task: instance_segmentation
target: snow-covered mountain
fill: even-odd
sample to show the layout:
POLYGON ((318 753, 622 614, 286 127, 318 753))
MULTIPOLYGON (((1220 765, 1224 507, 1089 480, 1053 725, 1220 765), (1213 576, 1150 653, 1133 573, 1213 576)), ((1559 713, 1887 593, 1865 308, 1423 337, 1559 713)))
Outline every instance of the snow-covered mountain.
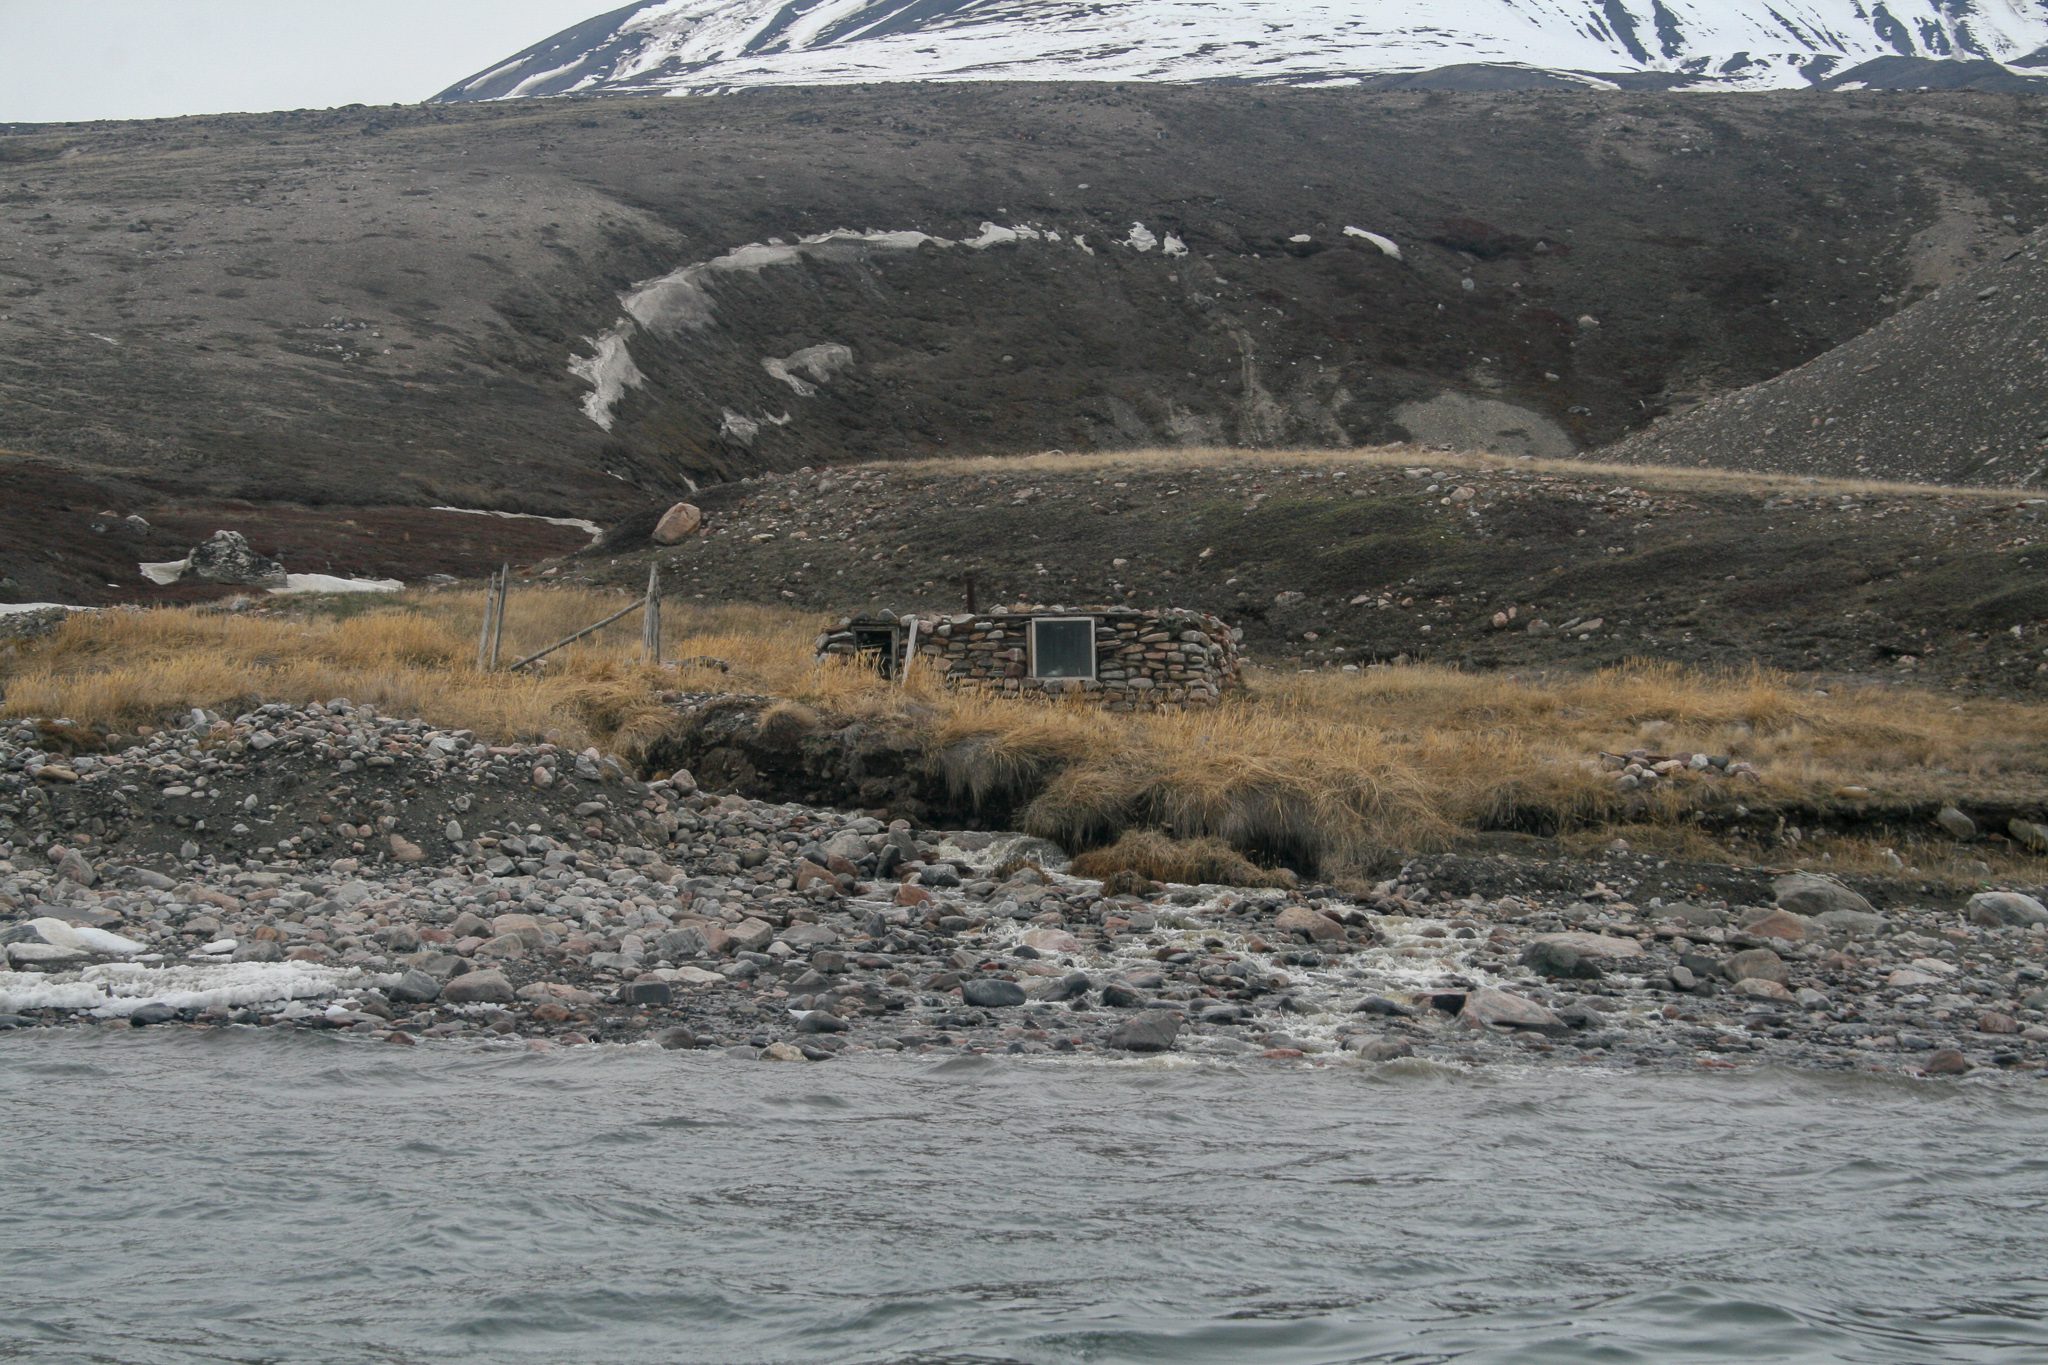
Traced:
POLYGON ((1473 84, 1552 75, 1578 80, 1768 88, 1848 82, 1869 62, 1873 84, 1922 84, 1922 73, 1961 63, 1996 80, 2048 70, 2048 0, 1352 0, 1348 4, 1305 0, 642 0, 577 25, 442 93, 445 102, 573 93, 700 93, 763 85, 923 80, 1238 81, 1329 85, 1464 68, 1473 84))

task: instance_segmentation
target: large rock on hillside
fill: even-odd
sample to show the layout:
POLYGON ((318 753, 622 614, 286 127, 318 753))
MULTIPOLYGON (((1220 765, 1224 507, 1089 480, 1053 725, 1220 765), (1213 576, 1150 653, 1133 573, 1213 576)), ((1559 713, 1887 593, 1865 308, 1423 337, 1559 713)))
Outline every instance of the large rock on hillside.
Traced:
POLYGON ((701 509, 687 502, 680 502, 670 507, 662 516, 651 534, 651 539, 659 545, 675 545, 702 528, 704 518, 701 509))
POLYGON ((286 571, 280 562, 255 552, 241 532, 220 530, 191 551, 186 576, 211 582, 256 587, 283 587, 286 582, 286 571))

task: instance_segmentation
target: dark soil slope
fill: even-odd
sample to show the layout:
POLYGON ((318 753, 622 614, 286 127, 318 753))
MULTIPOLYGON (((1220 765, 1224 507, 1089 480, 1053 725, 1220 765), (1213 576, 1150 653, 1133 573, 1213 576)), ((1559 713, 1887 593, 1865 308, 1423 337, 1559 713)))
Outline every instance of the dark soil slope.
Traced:
POLYGON ((1849 338, 2048 219, 2048 129, 2038 102, 2009 96, 1497 94, 1030 85, 765 90, 718 100, 561 100, 507 107, 367 109, 0 130, 0 445, 146 480, 168 493, 349 504, 446 502, 604 517, 650 493, 767 469, 905 455, 1197 441, 1336 444, 1400 439, 1549 450, 1606 444, 1667 408, 1776 375, 1849 338), (590 385, 569 369, 620 316, 622 291, 745 245, 846 229, 976 239, 985 223, 1039 225, 1062 238, 991 246, 818 252, 779 267, 725 269, 707 287, 707 317, 627 338, 642 384, 623 393, 608 433, 584 415, 590 385), (769 369, 817 346, 846 349, 827 375, 769 369), (1398 260, 1347 226, 1386 236, 1398 260), (1138 222, 1158 246, 1126 247, 1138 222))
POLYGON ((2048 486, 2048 245, 2039 233, 2003 261, 1942 289, 1861 336, 1778 378, 1673 415, 1611 450, 1614 458, 1652 463, 2032 486, 2048 486))
MULTIPOLYGON (((1904 680, 2020 695, 2048 693, 2048 499, 1929 493, 1857 492, 1787 480, 1772 486, 1590 469, 1435 464, 1419 449, 1412 463, 1121 464, 1082 470, 990 461, 802 472, 707 491, 707 531, 660 555, 666 580, 684 599, 777 601, 832 613, 867 608, 959 610, 970 574, 982 603, 1181 605, 1213 611, 1242 628, 1253 659, 1335 665, 1409 658, 1480 668, 1586 668, 1643 658, 1740 669, 1755 664, 1834 677, 1904 680)), ((627 587, 645 583, 645 556, 618 542, 583 557, 584 574, 627 587)))

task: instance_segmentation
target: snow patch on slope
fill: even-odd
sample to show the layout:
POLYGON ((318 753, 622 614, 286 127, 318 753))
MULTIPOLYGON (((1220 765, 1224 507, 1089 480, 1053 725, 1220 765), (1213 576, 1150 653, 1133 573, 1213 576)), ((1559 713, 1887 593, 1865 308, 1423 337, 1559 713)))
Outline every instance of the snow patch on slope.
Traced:
MULTIPOLYGON (((717 304, 713 287, 720 279, 803 262, 858 259, 872 252, 906 252, 922 248, 983 250, 1034 243, 1057 244, 1066 241, 1058 231, 1029 224, 1000 225, 984 221, 975 237, 958 239, 938 237, 916 230, 858 231, 843 229, 802 237, 792 244, 777 239, 741 246, 712 259, 690 264, 636 286, 620 297, 624 314, 600 336, 585 339, 591 353, 570 357, 568 371, 593 387, 582 403, 584 414, 607 432, 613 428, 617 406, 628 390, 644 385, 646 377, 632 358, 629 342, 639 332, 672 336, 705 330, 716 320, 717 304)), ((793 369, 800 353, 781 362, 765 361, 777 378, 790 383, 789 374, 779 374, 771 367, 779 362, 793 369)), ((741 416, 742 424, 759 425, 741 416)), ((820 382, 829 375, 814 375, 820 382)))

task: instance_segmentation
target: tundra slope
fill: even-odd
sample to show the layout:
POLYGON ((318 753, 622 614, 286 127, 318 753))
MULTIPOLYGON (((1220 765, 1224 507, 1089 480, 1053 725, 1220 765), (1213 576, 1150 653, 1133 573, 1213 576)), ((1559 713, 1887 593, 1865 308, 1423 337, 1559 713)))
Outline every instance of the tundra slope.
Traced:
POLYGON ((2048 280, 2048 244, 2038 232, 2003 260, 1935 292, 1877 327, 1784 375, 1667 417, 1608 451, 1614 460, 1794 473, 1848 473, 1875 478, 1941 478, 1947 481, 2048 487, 2048 280))
MULTIPOLYGON (((659 556, 670 589, 714 601, 776 600, 827 613, 873 608, 956 611, 971 574, 981 602, 1109 603, 1200 608, 1241 627, 1252 659, 1336 666, 1406 659, 1484 668, 1589 668, 1649 657, 1708 667, 1765 666, 1836 677, 1899 680, 2032 697, 2048 686, 2048 498, 1701 476, 1676 472, 1460 459, 1414 448, 1366 455, 1218 452, 876 465, 761 477, 704 491, 706 530, 659 556)), ((645 581, 645 514, 572 563, 573 572, 630 588, 645 581)))
POLYGON ((2048 7, 2039 0, 1889 0, 1869 7, 1857 0, 1601 0, 1503 0, 1483 7, 1455 0, 1393 0, 1335 5, 1313 0, 816 0, 641 0, 571 27, 442 92, 442 101, 505 99, 569 93, 709 93, 761 85, 970 79, 1174 81, 1345 84, 1391 79, 1457 88, 1482 82, 1786 88, 1841 82, 1941 84, 1950 70, 1965 67, 1968 79, 2024 85, 2024 68, 2048 55, 2048 7))
POLYGON ((1990 96, 1438 95, 1263 88, 1010 85, 758 90, 726 101, 568 100, 9 129, 0 138, 0 444, 179 495, 345 504, 452 504, 607 518, 650 497, 761 470, 907 455, 1197 442, 1344 444, 1408 438, 1556 452, 1613 441, 1665 408, 1776 375, 1849 338, 2048 219, 2048 130, 2029 101, 1990 96), (591 419, 593 346, 620 325, 626 294, 780 237, 779 263, 705 275, 700 308, 627 325, 619 343, 642 381, 622 389, 609 432, 591 419), (908 250, 849 236, 803 247, 799 238, 871 231, 933 238, 908 250))

